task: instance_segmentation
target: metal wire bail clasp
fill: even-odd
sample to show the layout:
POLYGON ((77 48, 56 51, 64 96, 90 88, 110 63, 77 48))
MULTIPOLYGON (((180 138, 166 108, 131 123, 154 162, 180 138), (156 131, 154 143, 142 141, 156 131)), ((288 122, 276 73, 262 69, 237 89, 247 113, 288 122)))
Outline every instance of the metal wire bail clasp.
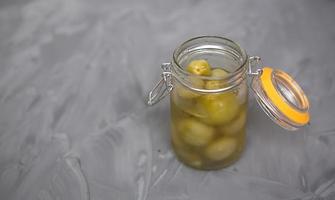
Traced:
POLYGON ((149 93, 147 105, 151 106, 157 103, 171 92, 173 88, 172 82, 171 63, 163 63, 161 66, 163 73, 161 74, 162 78, 160 80, 149 93))
POLYGON ((262 72, 262 70, 258 68, 256 71, 252 71, 253 69, 251 68, 258 67, 263 67, 263 64, 260 57, 258 56, 253 56, 249 58, 249 61, 248 74, 253 76, 257 76, 261 74, 262 72))

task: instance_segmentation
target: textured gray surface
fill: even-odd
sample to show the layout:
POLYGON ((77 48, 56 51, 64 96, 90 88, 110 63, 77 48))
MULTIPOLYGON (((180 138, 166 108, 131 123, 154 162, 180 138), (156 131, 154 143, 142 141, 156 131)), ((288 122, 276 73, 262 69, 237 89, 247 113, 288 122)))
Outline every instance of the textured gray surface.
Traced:
POLYGON ((176 1, 144 1, 34 0, 30 1, 0 1, 0 199, 51 200, 61 199, 68 200, 104 199, 123 200, 174 200, 227 199, 232 200, 335 199, 335 65, 335 2, 328 0, 313 1, 265 0, 204 1, 200 0, 176 1), (223 170, 212 172, 195 171, 180 164, 175 158, 169 144, 169 108, 168 99, 154 107, 147 108, 144 103, 145 94, 159 78, 159 64, 170 60, 173 49, 184 40, 199 35, 219 35, 229 37, 239 42, 252 55, 261 55, 265 64, 284 69, 294 76, 303 87, 311 101, 312 122, 310 126, 295 133, 286 132, 271 122, 251 97, 248 127, 248 141, 246 151, 238 163, 223 170))

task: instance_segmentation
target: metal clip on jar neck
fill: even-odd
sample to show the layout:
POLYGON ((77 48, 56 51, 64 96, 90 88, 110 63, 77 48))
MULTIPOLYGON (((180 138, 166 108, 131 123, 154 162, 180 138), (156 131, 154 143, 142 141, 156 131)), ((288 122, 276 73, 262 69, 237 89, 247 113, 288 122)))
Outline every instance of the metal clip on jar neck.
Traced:
POLYGON ((146 103, 150 106, 151 106, 157 103, 171 92, 173 88, 172 82, 171 63, 163 63, 161 66, 163 73, 161 74, 162 78, 160 80, 149 93, 148 102, 146 103))
POLYGON ((261 75, 262 71, 262 69, 258 68, 259 67, 263 67, 263 64, 260 57, 258 56, 253 56, 249 58, 248 73, 248 75, 253 76, 257 76, 261 75), (257 68, 255 72, 252 71, 254 67, 257 67, 257 68))

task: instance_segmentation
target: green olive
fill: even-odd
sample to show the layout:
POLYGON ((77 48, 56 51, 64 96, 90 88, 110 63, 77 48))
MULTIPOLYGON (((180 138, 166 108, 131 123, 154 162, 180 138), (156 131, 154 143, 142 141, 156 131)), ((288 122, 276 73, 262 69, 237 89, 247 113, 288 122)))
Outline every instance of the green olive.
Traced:
POLYGON ((214 142, 207 147, 205 151, 206 156, 210 159, 214 161, 220 161, 225 159, 231 156, 237 149, 237 143, 236 139, 229 137, 224 137, 214 142))
POLYGON ((245 129, 247 115, 246 114, 246 110, 242 110, 237 118, 238 119, 236 119, 230 123, 221 127, 220 130, 224 135, 231 136, 237 135, 244 127, 245 129))
POLYGON ((182 140, 186 143, 192 146, 199 147, 207 145, 213 138, 214 136, 214 131, 216 131, 212 127, 202 123, 195 119, 189 118, 188 119, 184 119, 179 122, 178 131, 182 140))
POLYGON ((234 93, 226 93, 222 94, 210 94, 202 96, 199 101, 200 104, 204 109, 208 117, 204 118, 204 122, 205 122, 212 125, 220 125, 225 124, 229 122, 235 118, 238 113, 239 109, 239 106, 234 93))
POLYGON ((211 74, 211 68, 207 61, 202 59, 200 60, 194 60, 190 62, 186 69, 187 69, 187 71, 193 74, 197 75, 210 76, 211 74))
MULTIPOLYGON (((176 89, 179 96, 183 98, 190 99, 195 98, 200 96, 200 94, 193 91, 180 84, 181 83, 176 83, 176 89)), ((205 83, 204 82, 202 79, 194 77, 190 77, 189 80, 189 85, 190 83, 192 87, 199 88, 203 88, 205 83)))

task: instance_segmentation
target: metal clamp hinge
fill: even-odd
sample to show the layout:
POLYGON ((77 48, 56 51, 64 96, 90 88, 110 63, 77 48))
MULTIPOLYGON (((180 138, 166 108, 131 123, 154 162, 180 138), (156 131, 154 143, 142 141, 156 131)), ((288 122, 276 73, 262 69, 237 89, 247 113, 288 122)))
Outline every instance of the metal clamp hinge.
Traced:
POLYGON ((248 73, 249 75, 256 76, 261 75, 262 71, 263 70, 258 68, 256 71, 252 71, 253 69, 251 68, 259 67, 263 67, 263 64, 260 57, 256 56, 253 56, 249 58, 249 62, 248 73))
POLYGON ((164 98, 172 91, 173 87, 172 82, 171 63, 163 63, 161 66, 161 67, 163 71, 161 75, 162 77, 160 80, 149 93, 148 98, 147 104, 150 106, 151 106, 157 103, 164 98))

